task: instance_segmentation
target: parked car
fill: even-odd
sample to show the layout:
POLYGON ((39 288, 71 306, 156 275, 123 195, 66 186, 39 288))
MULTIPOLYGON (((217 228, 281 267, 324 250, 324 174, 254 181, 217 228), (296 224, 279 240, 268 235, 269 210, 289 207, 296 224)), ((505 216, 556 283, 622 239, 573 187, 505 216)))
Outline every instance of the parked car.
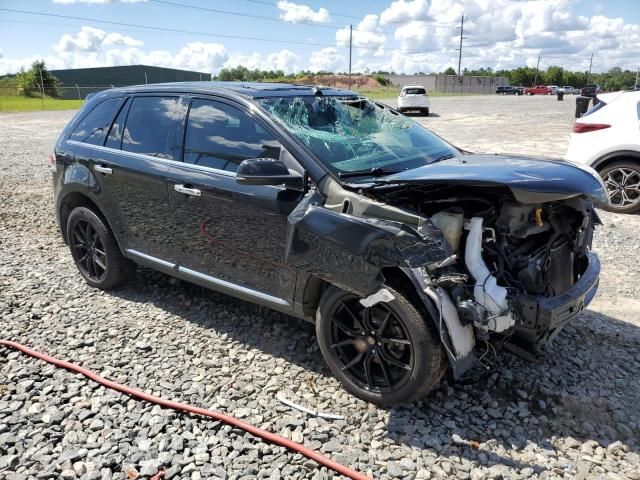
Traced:
POLYGON ((515 90, 514 87, 508 86, 498 86, 495 93, 503 95, 508 94, 515 94, 515 90))
POLYGON ((591 204, 608 200, 600 178, 590 169, 565 162, 515 156, 473 154, 456 148, 399 112, 347 90, 267 83, 192 82, 116 88, 95 94, 81 109, 58 138, 51 161, 58 223, 78 270, 91 287, 114 289, 130 279, 137 264, 313 322, 321 351, 332 372, 350 392, 367 401, 387 405, 409 402, 426 394, 449 368, 457 379, 494 343, 496 349, 506 344, 521 352, 540 352, 592 299, 598 286, 599 260, 591 250, 592 229, 599 222, 591 204))
POLYGON ((562 90, 565 94, 578 94, 579 92, 578 90, 571 86, 564 86, 563 85, 562 90))
POLYGON ((523 95, 524 93, 524 87, 520 86, 517 86, 512 88, 516 89, 515 90, 515 94, 518 95, 523 95))
POLYGON ((603 92, 600 86, 595 84, 589 84, 584 86, 581 90, 581 96, 595 97, 599 94, 603 92))
POLYGON ((506 86, 498 86, 496 89, 496 94, 509 95, 522 95, 522 87, 506 86))
POLYGON ((551 90, 548 86, 542 85, 537 85, 537 86, 525 88, 524 90, 524 94, 527 95, 547 95, 551 94, 551 90))
POLYGON ((398 111, 402 112, 413 111, 419 111, 428 117, 430 110, 430 104, 427 91, 423 86, 413 86, 404 86, 401 91, 397 99, 397 103, 398 111))
POLYGON ((611 200, 605 208, 611 211, 622 213, 640 212, 640 91, 628 91, 602 94, 597 95, 598 102, 575 122, 567 154, 569 160, 592 167, 601 175, 611 200))
POLYGON ((548 87, 550 90, 549 94, 551 95, 555 95, 560 87, 555 85, 549 85, 548 87))

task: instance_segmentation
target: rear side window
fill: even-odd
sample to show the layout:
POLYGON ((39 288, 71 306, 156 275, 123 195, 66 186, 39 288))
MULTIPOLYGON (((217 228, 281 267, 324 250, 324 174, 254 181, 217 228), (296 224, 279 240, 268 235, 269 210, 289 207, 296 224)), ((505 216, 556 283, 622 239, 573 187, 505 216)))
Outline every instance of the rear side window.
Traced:
POLYGON ((581 118, 583 118, 594 113, 602 108, 608 104, 604 103, 606 102, 600 101, 596 104, 595 104, 587 110, 587 112, 583 114, 581 118))
POLYGON ((425 89, 421 88, 408 88, 404 90, 405 94, 422 95, 426 94, 426 93, 425 89))
POLYGON ((639 121, 640 119, 640 102, 638 102, 637 105, 637 114, 639 121))
POLYGON ((184 149, 184 162, 232 172, 236 172, 239 164, 245 159, 254 158, 270 158, 279 159, 281 149, 278 140, 266 131, 250 116, 240 110, 223 103, 209 100, 194 99, 190 107, 185 136, 184 149))
POLYGON ((169 135, 175 119, 175 111, 178 99, 177 97, 155 97, 136 97, 132 99, 122 137, 122 150, 132 152, 163 158, 172 158, 167 152, 167 146, 169 135))
POLYGON ((122 135, 123 131, 129 104, 130 100, 128 99, 122 107, 109 131, 105 144, 106 147, 117 149, 121 149, 122 139, 122 135))
POLYGON ((95 145, 99 143, 105 130, 108 128, 115 114, 115 111, 121 99, 115 98, 106 100, 96 106, 83 118, 70 135, 69 139, 80 142, 95 145))

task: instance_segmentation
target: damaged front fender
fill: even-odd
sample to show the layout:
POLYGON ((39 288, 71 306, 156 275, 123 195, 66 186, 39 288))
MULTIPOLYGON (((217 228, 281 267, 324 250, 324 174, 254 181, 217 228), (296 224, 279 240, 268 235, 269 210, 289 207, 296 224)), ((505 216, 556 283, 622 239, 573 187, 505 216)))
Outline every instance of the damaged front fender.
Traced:
POLYGON ((324 197, 316 191, 308 195, 289 216, 289 234, 285 262, 295 268, 306 278, 314 276, 345 290, 363 297, 369 297, 382 289, 385 281, 383 270, 390 267, 400 268, 411 282, 433 321, 449 357, 455 376, 462 374, 474 361, 472 350, 475 343, 472 327, 462 325, 452 301, 444 289, 431 284, 430 273, 447 264, 453 253, 442 232, 429 223, 422 224, 418 229, 396 221, 359 217, 334 211, 323 206, 324 197))

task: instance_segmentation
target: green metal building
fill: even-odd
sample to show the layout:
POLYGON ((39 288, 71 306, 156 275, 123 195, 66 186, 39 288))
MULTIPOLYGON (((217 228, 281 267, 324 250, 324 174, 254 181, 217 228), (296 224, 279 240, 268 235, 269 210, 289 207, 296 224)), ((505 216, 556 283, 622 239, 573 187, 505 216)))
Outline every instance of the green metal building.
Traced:
POLYGON ((95 92, 114 87, 144 84, 187 81, 211 81, 211 73, 199 72, 143 65, 132 65, 128 66, 121 66, 56 70, 49 72, 60 80, 59 98, 72 99, 84 99, 88 93, 95 92))

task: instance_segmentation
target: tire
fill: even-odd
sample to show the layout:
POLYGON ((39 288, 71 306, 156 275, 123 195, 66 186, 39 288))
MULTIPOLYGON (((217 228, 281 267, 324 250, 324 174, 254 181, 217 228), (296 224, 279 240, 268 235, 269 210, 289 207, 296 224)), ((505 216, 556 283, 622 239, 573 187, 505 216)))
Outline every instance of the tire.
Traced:
POLYGON ((610 203, 603 207, 607 211, 626 214, 640 211, 640 163, 636 163, 631 161, 620 161, 608 165, 601 170, 599 172, 608 191, 610 196, 610 203))
POLYGON ((402 108, 399 108, 396 110, 400 113, 404 113, 405 111, 406 110, 402 108))
POLYGON ((430 109, 428 108, 426 108, 422 110, 423 115, 428 117, 430 114, 430 109))
POLYGON ((366 310, 360 303, 360 297, 332 286, 323 294, 316 316, 316 332, 321 351, 330 369, 348 391, 362 400, 382 406, 387 406, 410 403, 423 397, 439 382, 446 370, 447 359, 434 327, 405 296, 390 287, 386 287, 395 298, 388 302, 381 302, 366 310))
POLYGON ((123 284, 135 272, 135 263, 123 256, 113 234, 102 218, 89 208, 83 207, 76 207, 69 216, 67 223, 67 237, 72 256, 78 270, 89 285, 102 289, 113 289, 123 284))

